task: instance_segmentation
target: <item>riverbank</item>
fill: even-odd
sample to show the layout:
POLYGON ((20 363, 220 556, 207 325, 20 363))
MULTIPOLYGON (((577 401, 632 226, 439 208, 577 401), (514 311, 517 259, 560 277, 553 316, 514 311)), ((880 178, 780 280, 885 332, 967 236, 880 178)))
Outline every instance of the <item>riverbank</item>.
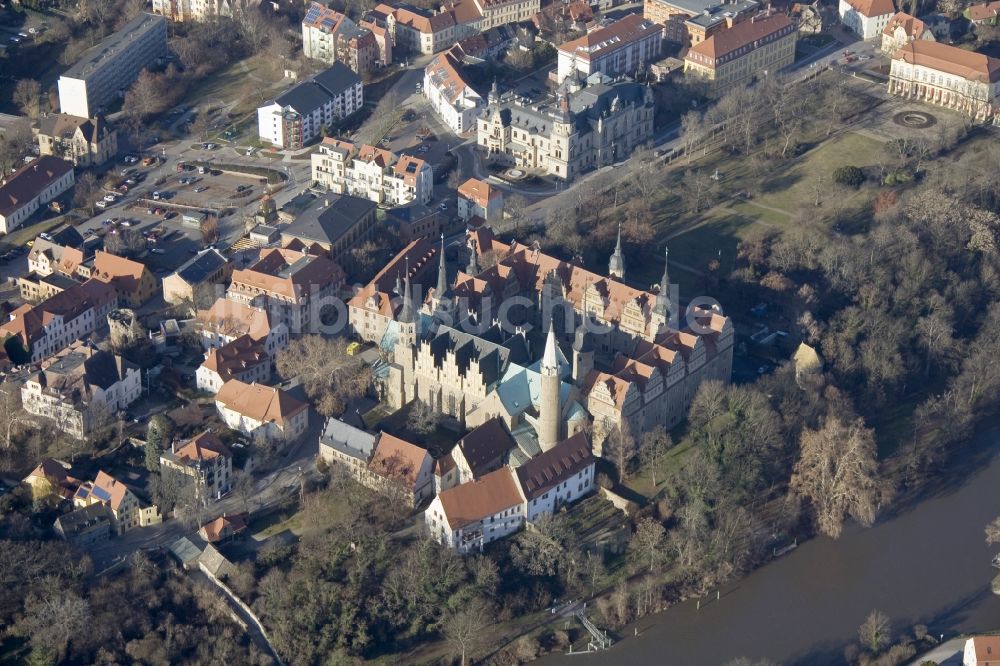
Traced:
MULTIPOLYGON (((915 624, 926 624, 930 634, 948 637, 1000 626, 1000 599, 991 593, 991 552, 984 543, 983 526, 1000 512, 1000 496, 994 491, 1000 484, 1000 428, 994 426, 978 435, 918 498, 899 504, 869 530, 850 525, 838 541, 820 536, 801 544, 795 551, 722 588, 720 599, 689 600, 623 629, 622 638, 609 652, 591 656, 596 663, 718 665, 738 657, 768 658, 778 663, 816 666, 844 663, 843 648, 857 641, 857 628, 872 609, 880 609, 891 617, 895 634, 910 631, 915 624), (640 636, 632 637, 636 626, 640 636)), ((544 658, 544 664, 568 663, 569 656, 544 658)))

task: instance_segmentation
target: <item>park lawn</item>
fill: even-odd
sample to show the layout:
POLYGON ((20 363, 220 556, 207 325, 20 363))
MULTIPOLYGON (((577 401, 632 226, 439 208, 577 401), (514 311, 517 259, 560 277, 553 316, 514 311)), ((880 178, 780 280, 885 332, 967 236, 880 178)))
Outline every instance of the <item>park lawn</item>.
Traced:
MULTIPOLYGON (((823 178, 824 198, 830 196, 833 171, 840 167, 851 165, 861 167, 874 166, 883 144, 872 137, 850 132, 834 136, 797 159, 791 168, 766 181, 760 194, 755 197, 754 202, 786 211, 791 215, 800 208, 815 207, 812 186, 818 177, 823 178)), ((855 205, 870 194, 862 188, 849 197, 848 204, 855 205)), ((820 206, 818 215, 826 217, 824 210, 831 210, 831 206, 820 206)))
POLYGON ((694 445, 689 440, 685 439, 668 451, 657 469, 657 485, 653 487, 651 469, 647 466, 642 466, 625 481, 623 485, 651 500, 665 487, 667 478, 674 473, 681 466, 694 445))

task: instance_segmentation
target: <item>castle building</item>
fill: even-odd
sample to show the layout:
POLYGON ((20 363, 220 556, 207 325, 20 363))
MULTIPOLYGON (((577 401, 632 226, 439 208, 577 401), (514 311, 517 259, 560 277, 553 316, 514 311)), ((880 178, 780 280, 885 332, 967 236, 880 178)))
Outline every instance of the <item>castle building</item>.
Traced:
MULTIPOLYGON (((424 294, 413 286, 409 261, 392 286, 390 273, 383 272, 350 302, 350 320, 358 336, 377 342, 389 360, 380 377, 388 406, 398 409, 416 399, 472 428, 498 417, 510 431, 528 459, 581 431, 593 420, 594 445, 597 452, 607 435, 625 421, 638 434, 658 425, 671 427, 683 420, 700 383, 707 380, 730 381, 734 338, 732 322, 716 310, 698 309, 687 312, 688 326, 677 327, 666 265, 658 290, 639 290, 620 281, 625 274, 620 246, 610 264, 619 279, 610 279, 527 246, 498 241, 487 226, 469 233, 473 255, 468 268, 450 279, 440 255, 424 256, 424 278, 438 262, 437 283, 424 294), (533 355, 529 334, 531 328, 546 332, 540 358, 533 355), (497 261, 482 271, 487 253, 497 261)), ((416 256, 411 245, 399 257, 416 256)))
POLYGON ((513 95, 500 96, 495 83, 489 97, 489 103, 477 120, 477 145, 486 152, 490 161, 533 169, 568 181, 587 171, 621 161, 652 137, 655 105, 652 89, 630 80, 613 80, 598 72, 587 79, 588 85, 573 92, 571 86, 560 87, 556 104, 526 102, 513 95))

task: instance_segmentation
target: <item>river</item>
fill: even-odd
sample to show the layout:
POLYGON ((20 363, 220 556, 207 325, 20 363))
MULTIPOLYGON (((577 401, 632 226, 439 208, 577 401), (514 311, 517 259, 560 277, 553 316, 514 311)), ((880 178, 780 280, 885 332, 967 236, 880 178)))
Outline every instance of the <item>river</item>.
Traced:
POLYGON ((990 565, 991 551, 984 542, 984 525, 1000 512, 1000 427, 978 436, 976 449, 962 454, 963 463, 952 465, 942 477, 942 486, 927 493, 925 498, 895 515, 884 516, 870 529, 849 526, 839 540, 818 537, 746 577, 722 588, 721 601, 713 594, 696 609, 696 601, 687 601, 637 623, 640 636, 633 639, 631 626, 624 633, 628 636, 606 653, 545 659, 546 663, 576 664, 583 662, 619 664, 721 665, 737 657, 767 658, 781 664, 818 666, 844 663, 843 648, 857 639, 857 628, 873 608, 889 614, 897 635, 922 622, 933 635, 1000 629, 1000 598, 990 593, 990 582, 996 572, 990 565))

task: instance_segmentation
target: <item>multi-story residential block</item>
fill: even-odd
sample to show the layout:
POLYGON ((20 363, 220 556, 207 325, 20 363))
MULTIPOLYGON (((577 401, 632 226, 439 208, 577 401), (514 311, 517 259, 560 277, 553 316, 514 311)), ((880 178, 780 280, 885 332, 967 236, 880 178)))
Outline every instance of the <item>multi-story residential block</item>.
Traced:
POLYGON ((391 65, 393 61, 393 40, 385 21, 368 20, 359 21, 359 27, 371 31, 375 39, 376 44, 378 48, 379 58, 378 66, 383 67, 391 65))
POLYGON ((84 243, 83 237, 71 226, 65 226, 58 230, 47 233, 45 237, 39 236, 34 239, 28 257, 28 267, 30 272, 43 276, 50 275, 58 270, 57 266, 66 250, 80 248, 84 243))
POLYGON ((65 290, 34 306, 25 304, 11 312, 9 320, 0 325, 0 334, 4 339, 4 347, 9 358, 16 363, 37 363, 67 347, 70 343, 88 336, 105 322, 108 313, 115 308, 117 299, 114 289, 96 280, 88 281, 65 290))
POLYGON ((78 548, 85 549, 89 546, 108 540, 114 530, 114 517, 109 507, 102 504, 93 505, 63 514, 54 521, 53 528, 58 536, 78 548))
POLYGON ((459 38, 456 28, 456 20, 454 12, 444 8, 437 13, 405 4, 396 4, 395 6, 379 5, 374 9, 387 17, 387 27, 393 40, 394 48, 400 51, 430 55, 451 47, 459 38))
POLYGON ((38 209, 73 187, 75 181, 73 163, 50 155, 43 155, 25 165, 6 178, 0 185, 0 232, 6 234, 23 225, 38 209))
POLYGON ((760 4, 755 0, 737 0, 736 2, 712 5, 703 12, 685 20, 683 26, 688 40, 687 44, 692 45, 696 44, 719 32, 726 30, 759 13, 760 4))
POLYGON ((312 2, 302 23, 303 49, 305 56, 330 64, 337 62, 345 63, 360 76, 373 71, 383 63, 376 37, 371 30, 361 27, 343 14, 316 2, 312 2))
POLYGON ((350 195, 388 206, 404 205, 416 201, 427 205, 433 197, 433 170, 430 164, 423 160, 409 155, 397 155, 393 152, 369 145, 357 146, 347 141, 330 138, 325 138, 312 158, 312 179, 334 193, 350 195))
POLYGON ((889 55, 911 42, 917 40, 936 41, 933 32, 926 26, 924 22, 908 14, 898 11, 890 20, 882 31, 881 44, 882 53, 889 55))
POLYGON ((142 70, 167 54, 167 22, 164 17, 146 13, 141 13, 119 30, 85 52, 72 67, 61 75, 58 81, 59 100, 62 113, 85 118, 93 117, 111 106, 119 94, 130 86, 142 70))
POLYGON ((153 273, 145 264, 99 250, 95 255, 91 277, 114 287, 117 294, 120 306, 136 308, 144 304, 158 292, 160 287, 159 281, 153 273))
POLYGON ((30 274, 26 276, 18 276, 17 282, 21 298, 30 303, 39 303, 81 283, 60 273, 53 273, 48 275, 30 274))
POLYGON ((350 472, 354 478, 361 478, 372 455, 374 448, 376 436, 333 417, 329 417, 325 424, 319 440, 319 456, 329 465, 341 465, 350 472))
POLYGON ((477 119, 477 143, 487 154, 489 160, 532 169, 565 180, 572 180, 581 173, 623 160, 652 137, 655 106, 652 89, 628 80, 611 81, 602 74, 593 74, 586 87, 572 93, 560 91, 556 105, 530 104, 512 96, 500 97, 495 84, 489 98, 490 102, 477 119))
POLYGON ((40 155, 51 155, 70 162, 76 167, 86 167, 100 165, 115 157, 118 151, 117 132, 100 115, 93 118, 79 117, 61 113, 45 116, 39 120, 38 142, 40 155))
POLYGON ((265 349, 264 342, 255 340, 247 334, 217 348, 210 348, 206 354, 205 359, 196 371, 196 385, 199 390, 215 393, 230 379, 237 379, 245 384, 266 383, 271 380, 272 368, 272 359, 265 349))
POLYGON ((81 440, 95 429, 113 422, 115 415, 137 399, 142 391, 139 368, 118 355, 92 348, 82 342, 77 342, 42 363, 41 369, 30 376, 21 389, 22 405, 28 413, 52 420, 56 427, 81 440))
POLYGON ((505 537, 519 530, 524 524, 523 498, 520 493, 515 475, 509 467, 503 467, 476 480, 444 490, 433 500, 424 514, 427 527, 432 537, 441 544, 461 554, 480 552, 486 544, 505 537))
POLYGON ((218 298, 210 308, 198 311, 196 317, 203 347, 207 350, 224 346, 245 335, 262 344, 265 351, 273 360, 277 353, 287 347, 289 340, 288 327, 271 316, 265 308, 254 307, 226 298, 218 298))
POLYGON ((196 496, 203 500, 212 500, 219 499, 231 489, 233 470, 233 456, 231 451, 214 432, 206 430, 180 445, 172 444, 170 451, 163 452, 160 457, 161 469, 168 469, 190 477, 195 485, 196 496))
POLYGON ((371 239, 376 231, 378 222, 376 212, 377 208, 374 202, 356 196, 327 194, 316 200, 311 206, 298 212, 291 223, 281 229, 281 243, 285 248, 320 255, 325 254, 339 267, 339 263, 345 260, 351 249, 371 239))
POLYGON ((459 187, 457 205, 459 217, 465 222, 476 216, 489 223, 497 222, 502 219, 504 206, 504 199, 502 190, 492 186, 486 181, 470 178, 459 187))
POLYGON ((94 481, 82 484, 73 500, 74 506, 85 507, 101 504, 109 508, 113 514, 115 531, 120 534, 136 527, 154 525, 163 521, 158 509, 155 505, 145 505, 127 485, 101 470, 94 481))
POLYGON ((337 122, 346 118, 362 108, 364 104, 363 85, 360 77, 344 63, 337 62, 329 68, 283 93, 270 102, 258 108, 258 131, 260 139, 282 149, 299 149, 321 134, 323 128, 333 128, 337 122))
POLYGON ((896 12, 893 0, 839 0, 838 13, 843 25, 865 40, 872 40, 880 38, 884 29, 896 12))
POLYGON ((314 331, 311 327, 319 322, 319 310, 337 291, 344 282, 344 272, 339 266, 327 258, 289 249, 262 249, 259 260, 249 268, 235 270, 232 275, 232 281, 227 293, 228 298, 247 305, 266 309, 273 321, 284 323, 292 334, 314 331))
POLYGON ((231 379, 223 385, 216 395, 215 401, 217 410, 224 423, 229 427, 253 438, 259 438, 269 441, 279 441, 290 442, 303 434, 308 428, 308 405, 298 400, 282 389, 253 384, 246 384, 235 379, 231 379))
POLYGON ((171 20, 180 22, 191 21, 203 21, 218 17, 233 17, 235 12, 240 12, 254 9, 260 5, 260 0, 152 0, 152 13, 164 16, 171 20))
POLYGON ((434 57, 424 70, 424 79, 422 92, 442 121, 457 135, 474 130, 476 117, 485 103, 483 98, 465 79, 461 63, 450 51, 434 57))
POLYGON ((725 29, 757 12, 759 5, 755 0, 738 0, 734 3, 723 0, 644 0, 643 17, 666 28, 664 34, 667 41, 686 46, 706 38, 715 32, 725 29))
POLYGON ((888 89, 890 93, 959 111, 980 122, 997 123, 1000 92, 1000 59, 932 41, 917 40, 909 43, 895 52, 892 56, 888 89))
POLYGON ((186 301, 196 303, 203 301, 213 302, 217 294, 224 293, 224 284, 229 278, 233 269, 232 262, 215 249, 210 248, 201 251, 169 275, 163 277, 162 286, 164 300, 171 304, 178 304, 186 301))
POLYGON ((648 20, 637 14, 631 14, 605 27, 598 28, 579 38, 558 46, 557 76, 559 83, 571 76, 582 75, 584 79, 596 72, 600 72, 612 78, 624 75, 635 76, 643 71, 646 65, 659 59, 663 37, 663 26, 648 20))
POLYGON ((690 48, 684 58, 684 70, 686 74, 708 81, 717 90, 748 84, 756 78, 780 71, 794 62, 797 31, 790 19, 783 14, 761 14, 713 35, 690 48))

